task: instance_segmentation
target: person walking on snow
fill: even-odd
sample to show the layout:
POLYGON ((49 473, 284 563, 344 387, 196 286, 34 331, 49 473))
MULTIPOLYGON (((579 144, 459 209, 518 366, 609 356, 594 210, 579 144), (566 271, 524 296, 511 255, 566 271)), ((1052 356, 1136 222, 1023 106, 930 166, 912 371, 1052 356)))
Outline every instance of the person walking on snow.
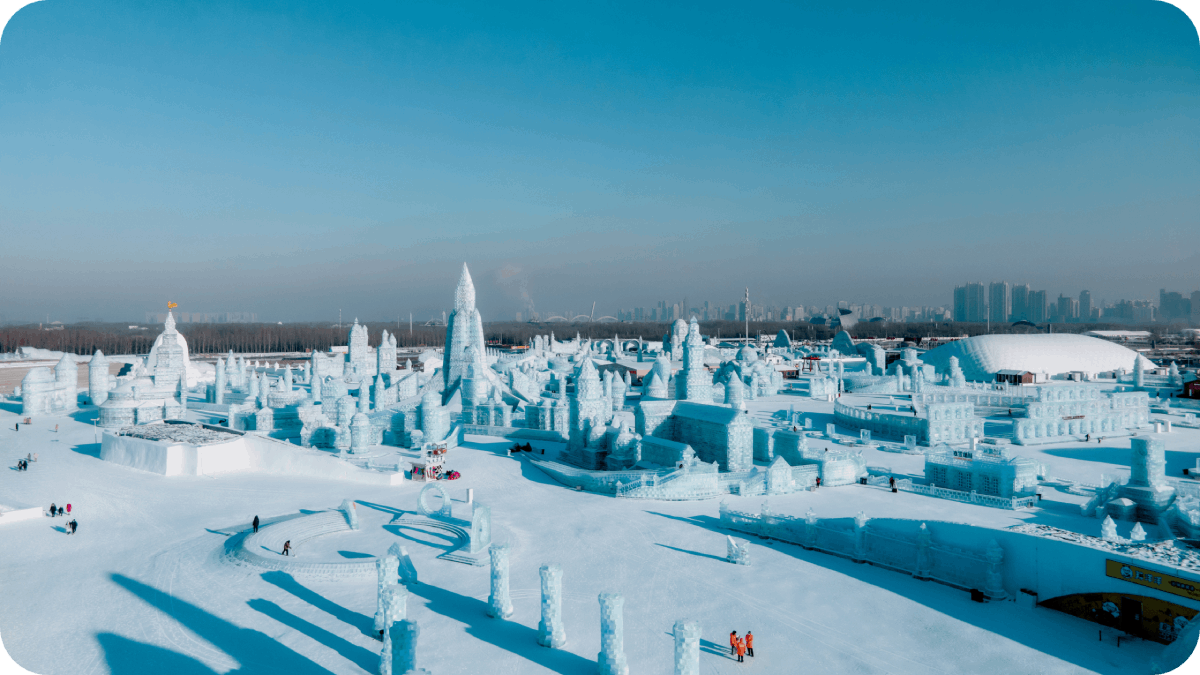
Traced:
POLYGON ((290 540, 284 542, 282 551, 282 555, 290 557, 290 540))
POLYGON ((66 506, 66 513, 69 518, 71 510, 71 505, 69 502, 66 506))
POLYGON ((753 644, 753 636, 751 631, 747 631, 745 638, 745 644, 747 653, 750 657, 754 657, 753 644))
POLYGON ((77 528, 77 521, 73 520, 71 520, 69 524, 70 530, 69 534, 73 534, 76 532, 77 528))
POLYGON ((736 655, 738 639, 736 631, 732 631, 730 635, 731 655, 736 655))
POLYGON ((56 506, 53 502, 50 507, 50 516, 53 517, 56 515, 56 506))
POLYGON ((256 533, 258 532, 260 521, 257 514, 252 521, 253 532, 256 533))
POLYGON ((735 643, 735 648, 738 662, 744 662, 745 649, 746 649, 745 643, 742 639, 737 639, 735 643))

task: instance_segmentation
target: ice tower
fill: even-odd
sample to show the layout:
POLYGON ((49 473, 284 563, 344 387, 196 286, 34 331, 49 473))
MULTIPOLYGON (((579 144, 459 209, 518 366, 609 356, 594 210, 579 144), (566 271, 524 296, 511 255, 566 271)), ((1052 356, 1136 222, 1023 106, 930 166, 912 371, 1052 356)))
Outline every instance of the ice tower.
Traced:
POLYGON ((480 315, 475 306, 475 290, 467 265, 464 263, 460 280, 455 293, 455 308, 447 320, 445 347, 443 366, 444 390, 449 397, 454 386, 467 374, 471 356, 478 362, 481 372, 484 366, 482 359, 485 353, 483 328, 480 315), (475 347, 473 355, 467 353, 467 346, 475 347))

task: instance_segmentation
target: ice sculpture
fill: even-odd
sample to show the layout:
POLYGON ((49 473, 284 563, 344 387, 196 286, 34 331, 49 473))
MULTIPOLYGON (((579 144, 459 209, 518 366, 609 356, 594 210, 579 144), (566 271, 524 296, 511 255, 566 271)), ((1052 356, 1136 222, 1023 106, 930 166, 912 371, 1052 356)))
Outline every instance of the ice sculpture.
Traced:
POLYGON ((1137 522, 1132 529, 1130 535, 1130 540, 1136 542, 1146 541, 1146 533, 1140 522, 1137 522))
MULTIPOLYGON (((675 640, 674 663, 674 675, 699 675, 699 660, 700 652, 699 648, 701 633, 699 622, 693 621, 677 620, 674 625, 673 632, 675 640)), ((783 330, 780 335, 784 335, 783 330)))
MULTIPOLYGON (((468 346, 474 346, 474 353, 470 356, 480 361, 485 353, 484 336, 480 315, 475 306, 475 289, 467 266, 464 262, 459 283, 455 293, 455 309, 450 314, 447 321, 445 347, 443 362, 443 377, 444 391, 450 392, 455 384, 466 374, 469 363, 466 351, 468 346)), ((478 361, 482 370, 482 362, 478 361)))
POLYGON ((349 499, 344 499, 339 509, 344 513, 351 530, 359 530, 359 525, 356 508, 356 507, 353 501, 349 499))
POLYGON ((447 519, 452 518, 452 503, 448 494, 442 486, 437 483, 429 483, 423 488, 418 497, 418 511, 423 515, 428 517, 445 518, 447 519), (431 492, 435 492, 439 495, 441 503, 437 510, 432 509, 427 500, 428 496, 431 492))
POLYGON ((397 582, 399 563, 397 557, 390 554, 376 560, 377 578, 377 610, 374 617, 375 630, 380 631, 386 630, 390 625, 387 612, 388 606, 387 596, 389 589, 394 588, 397 582))
POLYGON ((1180 386, 1181 382, 1180 373, 1176 362, 1172 361, 1169 366, 1168 379, 1168 384, 1173 387, 1180 386))
POLYGON ((418 575, 411 558, 406 548, 394 543, 389 549, 388 554, 396 557, 398 561, 398 575, 400 583, 406 585, 418 583, 418 575))
POLYGON ((1141 388, 1145 386, 1145 375, 1144 360, 1140 358, 1135 357, 1134 376, 1134 383, 1136 387, 1141 388))
POLYGON ((359 453, 364 451, 370 446, 371 428, 369 417, 364 412, 359 412, 353 415, 350 427, 351 438, 350 449, 351 453, 359 453))
POLYGON ((99 406, 107 400, 109 388, 109 364, 107 359, 98 348, 90 361, 88 370, 89 382, 89 397, 93 405, 99 406))
POLYGON ((1110 541, 1118 541, 1119 537, 1117 531, 1117 526, 1110 516, 1106 515, 1101 527, 1101 538, 1110 541))
POLYGON ((549 648, 562 648, 566 643, 565 629, 562 618, 561 605, 561 594, 562 568, 556 564, 547 564, 540 567, 541 587, 541 618, 539 624, 539 632, 538 643, 549 648))
POLYGON ((623 596, 615 593, 603 593, 598 596, 601 610, 601 650, 598 655, 598 674, 603 675, 628 675, 628 667, 623 648, 623 596))
POLYGON ((473 507, 471 525, 469 545, 469 552, 473 554, 481 553, 491 545, 491 528, 490 524, 491 516, 490 507, 479 503, 474 503, 473 507))
POLYGON ((491 560, 491 592, 489 598, 488 617, 506 619, 514 613, 509 591, 509 550, 507 545, 493 545, 489 548, 491 560))
POLYGON ((748 549, 748 542, 743 541, 739 543, 739 541, 730 536, 727 536, 727 561, 734 564, 741 565, 750 565, 750 561, 748 549))

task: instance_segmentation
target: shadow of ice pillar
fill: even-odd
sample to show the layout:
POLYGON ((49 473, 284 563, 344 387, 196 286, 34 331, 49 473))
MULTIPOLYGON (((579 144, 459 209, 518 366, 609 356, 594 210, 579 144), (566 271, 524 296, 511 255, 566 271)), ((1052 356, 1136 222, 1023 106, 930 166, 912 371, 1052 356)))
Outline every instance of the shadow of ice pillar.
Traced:
POLYGON ((509 550, 507 545, 494 545, 489 548, 491 563, 491 591, 487 613, 489 617, 506 619, 512 615, 513 611, 509 590, 509 550))
POLYGON ((628 667, 623 649, 623 598, 620 594, 610 593, 603 593, 598 596, 601 609, 601 650, 598 656, 598 674, 603 675, 628 675, 628 667))
POLYGON ((538 642, 543 646, 551 648, 562 648, 566 643, 565 628, 562 621, 561 604, 561 590, 562 570, 560 566, 555 564, 547 564, 540 567, 541 585, 541 619, 539 623, 539 633, 538 642))
POLYGON ((674 625, 673 632, 675 640, 674 665, 674 675, 699 675, 699 646, 701 630, 698 622, 679 620, 674 625))

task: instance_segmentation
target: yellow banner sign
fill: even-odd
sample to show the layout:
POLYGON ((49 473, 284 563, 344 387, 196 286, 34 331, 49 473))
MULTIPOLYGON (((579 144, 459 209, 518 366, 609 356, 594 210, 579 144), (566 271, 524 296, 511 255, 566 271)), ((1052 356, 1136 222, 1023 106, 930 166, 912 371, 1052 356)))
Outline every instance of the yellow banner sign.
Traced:
POLYGON ((1137 584, 1184 597, 1200 602, 1200 581, 1189 580, 1179 577, 1149 570, 1125 563, 1106 559, 1106 576, 1113 578, 1122 579, 1137 584))

